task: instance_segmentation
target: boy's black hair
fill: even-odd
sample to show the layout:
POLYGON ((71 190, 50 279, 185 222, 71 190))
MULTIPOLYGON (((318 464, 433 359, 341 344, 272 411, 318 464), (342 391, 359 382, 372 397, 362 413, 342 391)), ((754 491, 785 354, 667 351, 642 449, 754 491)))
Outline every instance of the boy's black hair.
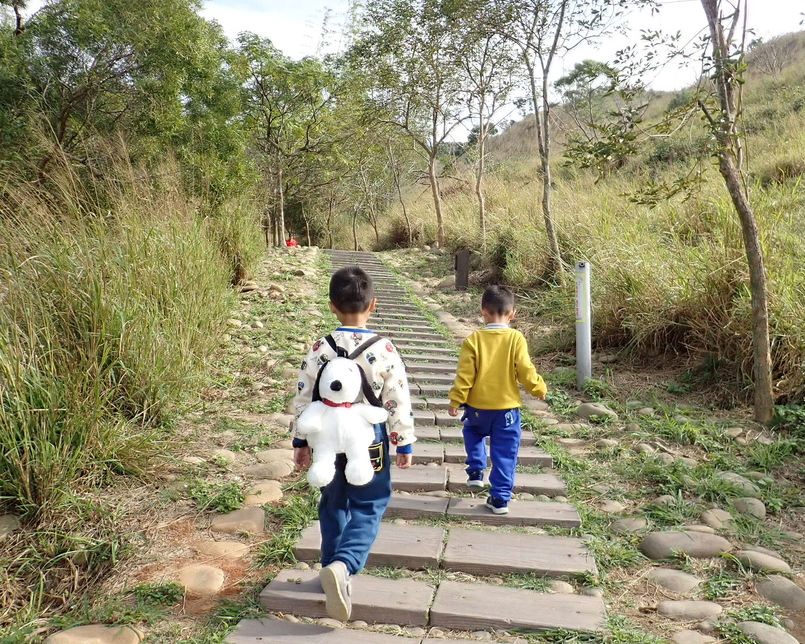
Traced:
POLYGON ((338 270, 332 275, 329 286, 329 298, 335 308, 341 313, 358 313, 366 311, 374 298, 374 293, 372 279, 364 270, 354 265, 344 267, 338 270))
POLYGON ((490 285, 485 290, 483 294, 481 303, 482 309, 486 310, 493 314, 500 316, 512 312, 514 309, 515 298, 513 293, 508 287, 499 285, 490 285))

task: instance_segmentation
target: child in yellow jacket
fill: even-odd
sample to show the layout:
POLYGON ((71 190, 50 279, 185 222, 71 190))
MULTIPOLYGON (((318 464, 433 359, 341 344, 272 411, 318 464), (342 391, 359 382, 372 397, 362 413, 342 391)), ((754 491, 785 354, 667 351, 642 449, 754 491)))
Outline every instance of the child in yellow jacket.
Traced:
POLYGON ((521 437, 520 407, 522 402, 517 382, 536 398, 544 399, 547 392, 546 384, 531 362, 525 337, 518 331, 508 327, 515 314, 513 292, 504 286, 493 285, 487 288, 482 297, 481 312, 486 324, 485 328, 471 334, 462 344, 454 384, 449 393, 451 416, 457 416, 460 407, 465 407, 463 434, 467 459, 468 487, 483 487, 487 458, 485 438, 489 436, 492 465, 489 479, 490 493, 485 505, 495 514, 507 514, 514 482, 514 477, 521 437))

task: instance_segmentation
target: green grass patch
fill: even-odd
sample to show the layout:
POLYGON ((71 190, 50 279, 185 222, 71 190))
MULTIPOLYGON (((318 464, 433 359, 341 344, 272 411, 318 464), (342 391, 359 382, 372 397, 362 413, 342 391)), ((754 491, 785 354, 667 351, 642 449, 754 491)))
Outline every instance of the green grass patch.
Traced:
POLYGON ((319 490, 307 488, 307 491, 287 497, 286 502, 278 507, 267 508, 268 515, 276 527, 270 540, 262 545, 257 554, 257 563, 261 566, 292 564, 298 562, 292 550, 299 538, 300 533, 317 518, 319 497, 319 490))
POLYGON ((188 484, 187 493, 189 498, 196 502, 201 511, 216 511, 224 513, 233 512, 241 508, 246 496, 241 485, 237 481, 221 482, 213 482, 197 479, 188 484))

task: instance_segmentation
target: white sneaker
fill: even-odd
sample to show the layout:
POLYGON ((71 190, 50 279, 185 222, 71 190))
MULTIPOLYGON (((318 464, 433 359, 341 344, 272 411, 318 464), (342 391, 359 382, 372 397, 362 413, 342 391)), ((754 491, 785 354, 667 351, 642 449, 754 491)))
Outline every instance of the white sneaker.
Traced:
POLYGON ((341 621, 349 621, 351 614, 351 581, 349 572, 344 562, 337 560, 320 570, 319 577, 326 599, 326 611, 329 617, 341 621))

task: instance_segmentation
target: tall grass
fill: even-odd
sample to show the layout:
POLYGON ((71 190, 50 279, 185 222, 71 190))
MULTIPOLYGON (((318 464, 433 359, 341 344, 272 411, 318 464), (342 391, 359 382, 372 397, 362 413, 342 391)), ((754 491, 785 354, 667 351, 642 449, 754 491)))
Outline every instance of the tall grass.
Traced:
POLYGON ((67 168, 54 177, 48 191, 7 183, 0 211, 4 241, 0 264, 0 493, 3 503, 32 516, 59 503, 66 492, 109 471, 137 471, 157 448, 158 430, 175 405, 203 381, 205 364, 215 347, 230 304, 229 269, 208 223, 196 217, 196 207, 184 197, 171 167, 153 175, 138 174, 134 168, 124 165, 109 169, 108 179, 82 179, 67 168))

